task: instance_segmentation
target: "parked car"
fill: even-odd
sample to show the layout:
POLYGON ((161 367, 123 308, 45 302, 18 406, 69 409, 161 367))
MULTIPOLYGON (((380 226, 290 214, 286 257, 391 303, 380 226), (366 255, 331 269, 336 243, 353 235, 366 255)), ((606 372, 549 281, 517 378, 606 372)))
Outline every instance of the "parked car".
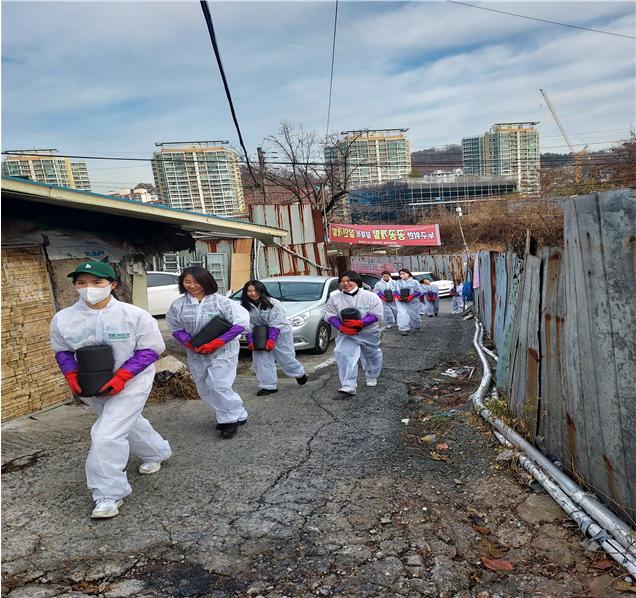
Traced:
MULTIPOLYGON (((452 281, 440 278, 434 274, 430 272, 412 272, 413 277, 420 283, 425 278, 429 278, 438 286, 439 290, 439 297, 447 297, 450 295, 450 291, 454 285, 452 281)), ((399 278, 399 274, 396 272, 392 273, 392 277, 396 280, 399 278)))
POLYGON ((175 273, 154 271, 147 272, 147 286, 148 310, 152 316, 165 315, 173 301, 180 296, 178 285, 178 281, 179 275, 175 273))
MULTIPOLYGON (((286 311, 293 333, 294 345, 297 350, 310 350, 318 355, 325 352, 333 335, 332 327, 323 320, 326 302, 332 292, 339 290, 338 277, 310 276, 286 276, 261 279, 271 296, 281 301, 286 311)), ((242 290, 228 294, 230 298, 240 301, 242 296, 242 290)), ((245 335, 241 335, 240 339, 241 345, 246 345, 245 335)))
POLYGON ((376 274, 368 273, 360 273, 363 283, 369 286, 370 290, 373 290, 376 284, 381 280, 381 276, 376 274))

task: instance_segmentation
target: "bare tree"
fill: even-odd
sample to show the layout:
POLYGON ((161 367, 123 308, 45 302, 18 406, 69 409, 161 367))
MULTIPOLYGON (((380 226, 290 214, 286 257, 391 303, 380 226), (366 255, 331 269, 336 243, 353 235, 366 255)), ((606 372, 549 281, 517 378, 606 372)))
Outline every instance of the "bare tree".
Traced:
POLYGON ((275 157, 272 164, 267 166, 263 174, 266 180, 285 189, 290 193, 301 203, 309 203, 317 209, 322 209, 322 195, 321 186, 324 182, 320 174, 320 166, 322 161, 320 141, 315 131, 306 131, 303 126, 283 121, 276 135, 269 136, 265 140, 275 157))
POLYGON ((348 192, 352 175, 359 166, 350 164, 351 149, 359 135, 348 136, 345 140, 333 134, 325 141, 316 131, 304 129, 303 125, 282 121, 277 134, 265 138, 269 150, 276 156, 267 167, 263 175, 267 181, 285 189, 301 203, 310 203, 314 208, 329 214, 337 204, 348 192), (330 159, 325 159, 325 148, 330 159))

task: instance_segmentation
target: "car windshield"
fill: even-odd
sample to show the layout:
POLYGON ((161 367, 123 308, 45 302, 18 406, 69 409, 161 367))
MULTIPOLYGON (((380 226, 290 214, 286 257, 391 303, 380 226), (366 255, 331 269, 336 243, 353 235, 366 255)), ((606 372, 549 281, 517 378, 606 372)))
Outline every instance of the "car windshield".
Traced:
MULTIPOLYGON (((264 283, 271 296, 281 301, 299 302, 304 301, 316 301, 322 298, 324 286, 324 282, 292 281, 266 281, 264 283)), ((231 296, 238 301, 242 296, 242 289, 231 296)))
POLYGON ((322 296, 324 283, 320 282, 282 282, 270 281, 264 283, 271 296, 282 301, 318 301, 322 296))

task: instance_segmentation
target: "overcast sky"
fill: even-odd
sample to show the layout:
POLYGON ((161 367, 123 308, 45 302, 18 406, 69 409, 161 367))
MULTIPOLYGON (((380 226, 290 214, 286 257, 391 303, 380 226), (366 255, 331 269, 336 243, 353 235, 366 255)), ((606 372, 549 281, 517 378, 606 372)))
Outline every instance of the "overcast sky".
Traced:
MULTIPOLYGON (((331 119, 331 130, 407 127, 413 150, 460 142, 462 137, 483 133, 496 121, 540 121, 542 151, 567 152, 538 89, 546 89, 574 143, 600 149, 628 135, 635 122, 635 40, 539 22, 445 2, 340 2, 331 119)), ((238 144, 199 2, 15 2, 2 1, 2 148, 57 148, 65 154, 150 157, 156 141, 223 139, 238 144)), ((277 129, 281 119, 298 122, 323 134, 326 127, 334 1, 317 2, 210 2, 223 60, 244 137, 250 153, 277 129)), ((633 2, 492 2, 481 6, 628 35, 635 35, 635 11, 633 2)), ((104 192, 153 180, 149 164, 88 162, 94 190, 104 192)))

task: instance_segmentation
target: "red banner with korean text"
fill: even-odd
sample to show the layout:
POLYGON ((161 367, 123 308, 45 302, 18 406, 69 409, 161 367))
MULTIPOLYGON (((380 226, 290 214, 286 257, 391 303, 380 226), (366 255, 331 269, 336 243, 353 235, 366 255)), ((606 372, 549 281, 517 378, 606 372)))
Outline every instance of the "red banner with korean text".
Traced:
POLYGON ((336 243, 379 245, 389 245, 410 246, 414 245, 425 246, 439 246, 441 243, 438 224, 405 226, 393 225, 355 225, 330 223, 330 241, 336 243))

